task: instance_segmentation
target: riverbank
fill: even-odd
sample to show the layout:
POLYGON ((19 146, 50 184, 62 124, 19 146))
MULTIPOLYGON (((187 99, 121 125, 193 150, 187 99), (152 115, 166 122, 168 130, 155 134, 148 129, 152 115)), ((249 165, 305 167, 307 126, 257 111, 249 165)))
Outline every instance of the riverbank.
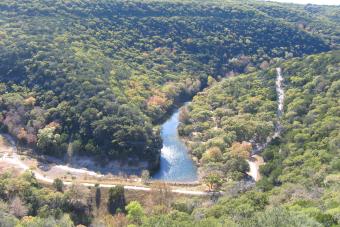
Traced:
MULTIPOLYGON (((59 175, 56 175, 49 171, 47 172, 40 168, 40 163, 36 160, 29 157, 23 154, 19 154, 13 139, 8 135, 0 134, 0 170, 3 172, 8 171, 20 173, 26 171, 32 171, 37 179, 38 180, 43 183, 49 184, 53 183, 54 179, 59 178, 63 181, 65 185, 70 185, 74 183, 80 184, 87 187, 93 187, 97 184, 104 188, 113 187, 117 185, 123 185, 126 190, 133 190, 150 191, 152 188, 152 182, 147 186, 142 183, 141 179, 135 176, 128 177, 128 178, 110 175, 105 175, 92 172, 85 169, 77 169, 65 166, 62 169, 55 165, 50 168, 60 168, 59 175)), ((180 182, 173 182, 168 184, 171 188, 172 193, 203 196, 210 195, 210 192, 206 192, 204 186, 197 182, 184 182, 183 184, 180 182)))
MULTIPOLYGON (((2 138, 2 147, 4 151, 2 161, 19 166, 24 170, 30 169, 34 169, 38 175, 48 176, 52 179, 58 178, 69 181, 76 179, 80 179, 84 181, 90 180, 97 180, 103 178, 113 181, 123 181, 120 179, 127 179, 128 182, 141 182, 140 176, 143 169, 148 169, 147 162, 140 166, 140 163, 126 161, 125 165, 117 161, 110 161, 103 163, 97 161, 90 157, 82 156, 74 156, 67 158, 58 158, 46 155, 39 155, 28 148, 20 147, 19 152, 16 145, 17 141, 8 134, 3 134, 2 138)), ((163 149, 162 164, 157 172, 158 176, 154 180, 166 181, 172 185, 191 186, 201 185, 197 178, 197 170, 190 157, 188 156, 186 147, 178 136, 177 127, 179 123, 179 109, 173 113, 171 118, 162 125, 163 145, 163 149)))
MULTIPOLYGON (((126 182, 136 184, 135 186, 140 186, 141 179, 133 174, 112 174, 112 170, 123 170, 122 166, 116 163, 106 168, 111 171, 103 172, 101 168, 94 171, 83 167, 93 166, 94 164, 88 159, 84 158, 77 160, 76 166, 57 162, 55 160, 50 163, 46 162, 39 162, 40 160, 27 156, 19 155, 14 140, 7 135, 7 146, 1 160, 9 164, 16 165, 23 170, 33 170, 39 178, 50 182, 57 178, 63 179, 66 183, 77 179, 83 182, 102 181, 102 177, 109 181, 126 182)), ((182 185, 189 186, 194 185, 199 186, 197 171, 198 163, 195 164, 185 143, 185 139, 179 136, 177 127, 180 123, 179 117, 180 113, 180 108, 172 116, 168 121, 163 124, 162 129, 163 148, 162 149, 161 165, 158 176, 154 177, 157 180, 170 182, 174 185, 182 185)), ((281 69, 277 68, 277 73, 276 88, 278 96, 278 118, 283 114, 283 105, 284 95, 282 87, 282 83, 283 79, 281 73, 281 69)), ((260 179, 259 166, 265 163, 263 161, 253 157, 253 159, 248 160, 250 167, 249 175, 256 181, 260 179)), ((263 150, 269 142, 274 138, 279 136, 282 128, 278 120, 274 134, 262 147, 263 150)), ((3 141, 2 146, 6 146, 3 141)))

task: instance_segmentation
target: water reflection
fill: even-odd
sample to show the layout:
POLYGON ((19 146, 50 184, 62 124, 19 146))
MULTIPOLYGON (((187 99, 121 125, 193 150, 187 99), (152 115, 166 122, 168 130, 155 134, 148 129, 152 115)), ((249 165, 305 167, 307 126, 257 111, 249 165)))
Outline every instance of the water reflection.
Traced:
POLYGON ((171 118, 162 125, 161 134, 163 141, 163 147, 161 151, 160 170, 152 177, 155 179, 170 181, 187 182, 197 181, 197 168, 192 160, 188 154, 188 151, 186 146, 179 137, 178 133, 177 128, 179 124, 179 114, 180 110, 177 110, 171 117, 171 118))

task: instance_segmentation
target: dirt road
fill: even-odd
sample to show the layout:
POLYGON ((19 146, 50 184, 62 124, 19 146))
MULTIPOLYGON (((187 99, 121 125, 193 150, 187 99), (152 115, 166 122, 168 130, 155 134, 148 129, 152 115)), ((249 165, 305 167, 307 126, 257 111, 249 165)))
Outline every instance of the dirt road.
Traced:
MULTIPOLYGON (((0 162, 1 162, 8 166, 12 166, 13 168, 17 169, 22 172, 29 170, 33 172, 35 176, 39 181, 50 184, 54 182, 54 178, 48 175, 48 172, 43 172, 42 170, 32 169, 29 164, 24 161, 25 157, 18 154, 17 149, 15 142, 10 135, 4 134, 0 134, 0 155, 1 153, 0 162)), ((94 177, 105 177, 104 175, 98 174, 94 172, 83 169, 79 169, 67 166, 61 165, 57 165, 56 167, 68 172, 68 173, 81 174, 86 174, 90 175, 94 177)), ((206 196, 214 193, 210 192, 189 190, 183 188, 179 189, 175 188, 177 189, 172 189, 172 192, 181 194, 197 196, 206 196)), ((123 185, 126 190, 146 191, 150 191, 151 187, 141 186, 123 185)), ((93 183, 82 182, 81 180, 77 180, 77 183, 87 187, 93 187, 96 185, 93 183)), ((107 188, 114 187, 119 184, 115 184, 105 183, 100 185, 100 187, 107 188)), ((74 182, 65 180, 62 182, 66 185, 70 185, 74 182)))

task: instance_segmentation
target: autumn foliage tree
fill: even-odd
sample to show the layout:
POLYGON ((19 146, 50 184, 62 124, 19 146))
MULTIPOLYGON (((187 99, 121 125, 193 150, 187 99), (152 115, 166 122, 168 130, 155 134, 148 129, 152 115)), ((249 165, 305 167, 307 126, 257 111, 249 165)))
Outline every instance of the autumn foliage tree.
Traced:
POLYGON ((201 162, 214 162, 221 161, 222 157, 222 153, 219 147, 212 147, 205 151, 205 152, 202 156, 201 162))
POLYGON ((252 144, 248 142, 243 141, 242 143, 236 142, 233 143, 230 149, 230 152, 231 156, 236 157, 244 158, 245 159, 249 158, 252 150, 252 144))

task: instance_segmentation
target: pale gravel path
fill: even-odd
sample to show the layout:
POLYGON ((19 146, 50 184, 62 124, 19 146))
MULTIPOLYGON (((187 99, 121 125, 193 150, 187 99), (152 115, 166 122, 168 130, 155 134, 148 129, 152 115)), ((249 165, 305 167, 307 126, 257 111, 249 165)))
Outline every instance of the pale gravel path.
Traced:
POLYGON ((247 160, 248 164, 249 164, 250 170, 247 174, 252 177, 255 181, 257 181, 261 179, 260 171, 259 170, 260 166, 264 164, 264 161, 262 157, 258 155, 253 155, 251 158, 251 160, 247 160))
POLYGON ((283 114, 284 110, 284 95, 283 82, 282 69, 280 68, 276 68, 277 77, 275 82, 277 97, 278 95, 278 101, 277 99, 278 104, 277 113, 278 123, 275 128, 274 134, 270 137, 267 138, 267 141, 256 148, 255 155, 252 155, 250 159, 246 161, 249 163, 250 170, 247 174, 252 177, 255 181, 257 181, 261 179, 260 171, 259 170, 260 165, 266 164, 265 163, 262 157, 258 155, 262 150, 266 148, 269 143, 275 138, 280 136, 282 129, 282 125, 281 125, 279 120, 283 114))

